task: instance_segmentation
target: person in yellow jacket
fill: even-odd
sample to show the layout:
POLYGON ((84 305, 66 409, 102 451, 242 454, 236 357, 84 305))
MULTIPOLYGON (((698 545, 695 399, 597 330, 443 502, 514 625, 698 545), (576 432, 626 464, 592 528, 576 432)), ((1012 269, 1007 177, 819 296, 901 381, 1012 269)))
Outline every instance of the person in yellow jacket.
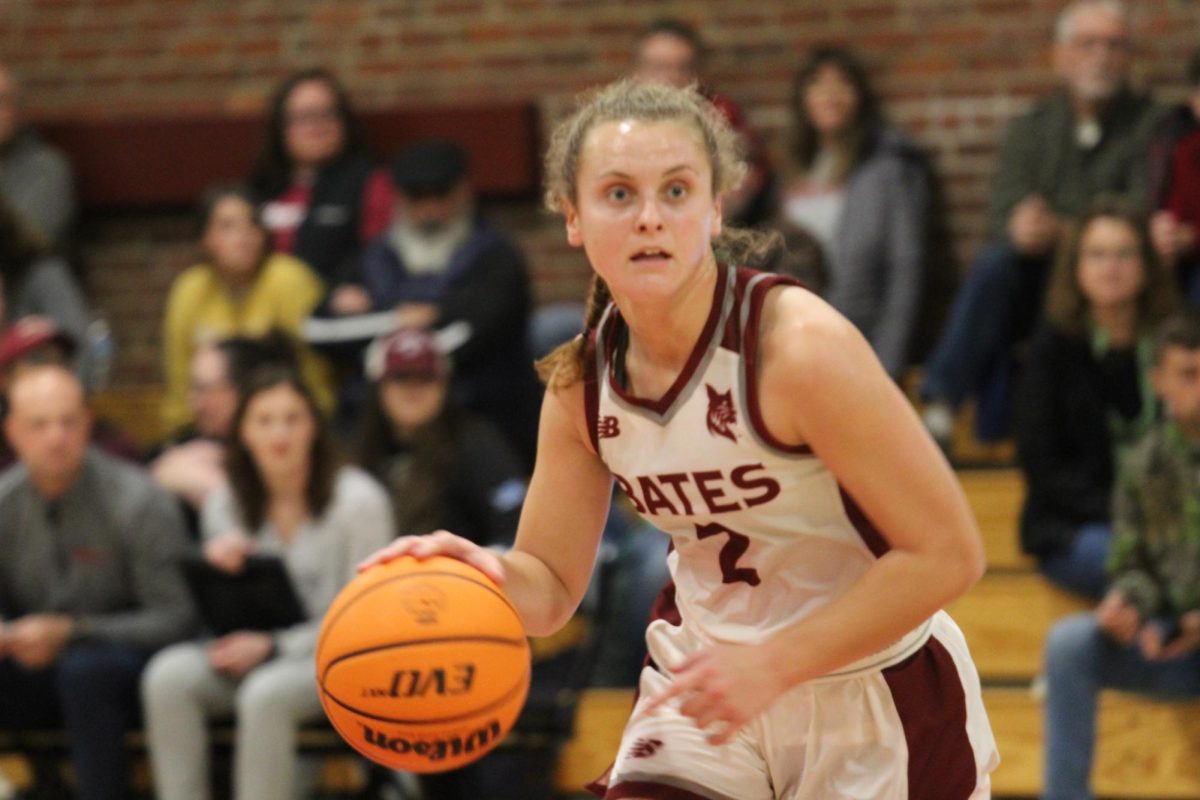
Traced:
POLYGON ((325 412, 331 412, 334 398, 332 369, 322 357, 299 343, 300 326, 324 296, 325 288, 315 273, 303 262, 285 254, 268 252, 266 233, 250 193, 241 187, 232 186, 210 189, 202 202, 201 243, 208 259, 187 269, 175 279, 168 299, 163 328, 163 352, 166 389, 161 418, 166 431, 175 430, 191 421, 187 398, 191 357, 200 343, 233 335, 259 336, 276 329, 297 338, 302 374, 325 412))

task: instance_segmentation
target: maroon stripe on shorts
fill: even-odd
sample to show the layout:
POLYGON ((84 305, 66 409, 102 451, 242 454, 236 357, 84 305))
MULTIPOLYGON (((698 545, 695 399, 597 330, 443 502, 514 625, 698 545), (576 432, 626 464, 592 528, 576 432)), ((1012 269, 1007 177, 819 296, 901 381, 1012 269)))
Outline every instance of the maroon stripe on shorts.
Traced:
POLYGON ((712 800, 711 796, 701 795, 683 788, 647 781, 627 781, 612 786, 604 796, 604 800, 622 800, 628 798, 644 798, 648 800, 712 800))
POLYGON ((908 800, 967 800, 976 789, 977 773, 974 753, 967 734, 967 716, 965 694, 959 674, 950 654, 940 642, 931 637, 919 651, 901 663, 883 670, 883 675, 890 689, 905 735, 909 752, 908 771, 908 800))

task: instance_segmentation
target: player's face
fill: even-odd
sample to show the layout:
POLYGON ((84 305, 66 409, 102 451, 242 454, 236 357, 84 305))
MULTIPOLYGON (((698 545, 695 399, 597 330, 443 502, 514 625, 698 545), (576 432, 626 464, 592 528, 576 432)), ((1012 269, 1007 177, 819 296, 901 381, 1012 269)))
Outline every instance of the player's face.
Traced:
POLYGON ((337 155, 343 147, 344 133, 334 92, 327 84, 319 80, 299 82, 292 90, 284 103, 284 137, 286 150, 292 161, 301 166, 316 166, 337 155))
POLYGON ((691 44, 684 39, 669 33, 660 33, 648 37, 641 43, 638 54, 636 73, 638 79, 649 82, 683 88, 695 81, 696 54, 691 44))
POLYGON ((583 247, 594 270, 606 281, 614 296, 669 295, 698 274, 700 267, 712 259, 711 241, 721 231, 721 201, 712 192, 712 167, 698 131, 687 122, 672 120, 645 122, 629 120, 596 125, 586 136, 579 156, 575 203, 565 203, 568 238, 572 245, 583 247))
POLYGON ((1154 371, 1154 383, 1157 392, 1162 399, 1170 417, 1186 429, 1200 432, 1200 350, 1190 349, 1176 345, 1167 347, 1154 371))
POLYGON ((855 87, 839 68, 831 64, 819 68, 803 92, 802 99, 808 116, 818 133, 824 135, 839 135, 850 125, 858 111, 859 99, 855 87))
POLYGON ((240 434, 245 447, 249 450, 260 471, 265 474, 290 474, 307 468, 312 447, 316 434, 316 422, 302 395, 289 385, 281 384, 258 393, 250 400, 242 420, 240 434))
POLYGON ((1055 61, 1058 73, 1073 93, 1081 99, 1089 101, 1102 101, 1112 97, 1127 79, 1131 61, 1132 49, 1128 27, 1124 19, 1110 9, 1098 5, 1084 8, 1076 12, 1068 39, 1057 44, 1055 50, 1055 61))
POLYGON ((261 262, 266 244, 266 232, 256 223, 254 209, 242 198, 235 196, 227 196, 218 201, 213 208, 204 235, 204 247, 214 264, 226 278, 234 282, 242 282, 253 276, 261 262))
POLYGON ((1113 217, 1098 217, 1091 221, 1081 235, 1076 273, 1078 286, 1091 308, 1118 308, 1134 303, 1144 284, 1145 276, 1138 233, 1127 221, 1113 217))

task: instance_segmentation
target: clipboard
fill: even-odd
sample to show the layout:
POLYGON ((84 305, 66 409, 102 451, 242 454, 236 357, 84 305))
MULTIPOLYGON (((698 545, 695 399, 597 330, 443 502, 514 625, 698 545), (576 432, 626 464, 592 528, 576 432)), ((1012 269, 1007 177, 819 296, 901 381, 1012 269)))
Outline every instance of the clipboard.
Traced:
POLYGON ((182 565, 183 574, 203 622, 210 631, 219 636, 240 630, 271 631, 289 627, 305 620, 308 616, 296 593, 282 560, 275 556, 253 555, 246 557, 243 572, 232 574, 214 567, 200 554, 185 556, 182 565))

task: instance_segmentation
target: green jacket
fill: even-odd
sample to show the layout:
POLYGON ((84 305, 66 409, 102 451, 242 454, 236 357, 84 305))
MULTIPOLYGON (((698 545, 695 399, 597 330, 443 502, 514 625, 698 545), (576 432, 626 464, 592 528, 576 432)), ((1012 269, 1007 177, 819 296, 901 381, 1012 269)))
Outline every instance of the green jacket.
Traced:
POLYGON ((998 168, 991 185, 988 230, 991 238, 1007 238, 1008 217, 1014 206, 1029 195, 1041 195, 1056 213, 1072 217, 1084 211, 1095 194, 1110 192, 1124 195, 1143 209, 1147 201, 1149 139, 1153 129, 1166 112, 1148 96, 1124 90, 1114 99, 1100 119, 1101 137, 1094 147, 1085 150, 1076 143, 1076 120, 1069 96, 1063 91, 1048 97, 1009 124, 1000 153, 998 168))
POLYGON ((1166 421, 1154 427, 1126 453, 1119 466, 1114 497, 1113 534, 1109 565, 1113 588, 1122 589, 1144 618, 1155 616, 1177 616, 1200 607, 1200 446, 1189 442, 1174 422, 1166 421))

